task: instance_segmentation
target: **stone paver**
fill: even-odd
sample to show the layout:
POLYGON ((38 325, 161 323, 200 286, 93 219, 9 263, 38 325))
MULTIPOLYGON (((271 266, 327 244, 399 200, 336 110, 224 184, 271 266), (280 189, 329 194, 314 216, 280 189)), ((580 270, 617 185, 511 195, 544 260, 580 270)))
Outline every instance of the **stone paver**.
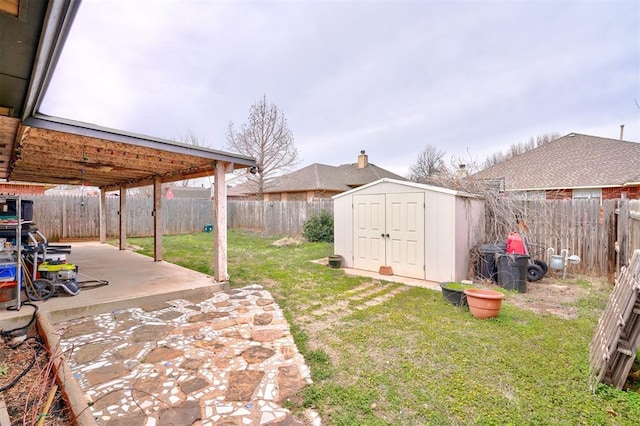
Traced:
MULTIPOLYGON (((56 325, 67 361, 87 399, 96 422, 103 425, 139 424, 146 426, 181 425, 278 425, 297 424, 282 403, 311 382, 310 372, 294 343, 288 324, 282 312, 269 293, 260 286, 253 286, 219 293, 206 300, 178 300, 68 321, 56 325)), ((320 417, 311 413, 312 421, 320 425, 320 417)))

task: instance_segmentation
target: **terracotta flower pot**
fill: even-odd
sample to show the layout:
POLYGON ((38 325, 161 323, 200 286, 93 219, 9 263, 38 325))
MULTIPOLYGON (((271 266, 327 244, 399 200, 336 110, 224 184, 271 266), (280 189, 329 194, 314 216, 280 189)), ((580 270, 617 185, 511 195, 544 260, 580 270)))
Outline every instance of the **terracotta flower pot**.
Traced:
POLYGON ((391 266, 380 266, 379 269, 379 274, 382 275, 390 276, 393 275, 393 270, 391 266))
POLYGON ((478 319, 484 319, 497 317, 500 311, 502 299, 504 298, 504 294, 496 291, 485 289, 467 289, 463 291, 467 297, 467 302, 471 313, 478 319))

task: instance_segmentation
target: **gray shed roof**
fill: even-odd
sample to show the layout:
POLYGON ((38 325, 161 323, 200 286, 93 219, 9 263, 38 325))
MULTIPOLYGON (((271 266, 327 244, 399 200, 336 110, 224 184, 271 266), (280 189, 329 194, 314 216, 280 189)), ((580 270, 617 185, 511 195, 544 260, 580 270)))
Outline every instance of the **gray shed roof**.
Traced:
POLYGON ((368 188, 387 183, 398 185, 408 188, 407 192, 417 192, 414 190, 433 192, 468 198, 477 198, 481 200, 482 196, 470 193, 437 186, 418 183, 404 179, 400 180, 388 178, 381 179, 333 196, 332 199, 338 199, 364 190, 368 188))
POLYGON ((497 179, 504 180, 504 190, 540 190, 629 186, 640 186, 640 143, 572 133, 549 143, 474 174, 471 178, 482 179, 497 179))

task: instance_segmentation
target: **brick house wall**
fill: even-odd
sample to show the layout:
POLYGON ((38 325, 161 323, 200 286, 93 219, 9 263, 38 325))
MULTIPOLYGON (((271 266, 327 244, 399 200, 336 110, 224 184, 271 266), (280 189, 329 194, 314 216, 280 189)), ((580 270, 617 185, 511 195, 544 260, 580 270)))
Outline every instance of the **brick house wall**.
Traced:
POLYGON ((0 186, 0 194, 23 195, 44 195, 45 189, 48 188, 44 185, 33 185, 35 184, 28 185, 20 184, 2 183, 0 186))
MULTIPOLYGON (((616 187, 612 188, 602 188, 602 200, 617 199, 621 199, 625 193, 627 199, 640 199, 640 187, 616 187)), ((565 189, 561 190, 549 190, 544 193, 547 200, 565 200, 572 199, 573 193, 573 189, 565 189)))
POLYGON ((572 199, 573 193, 574 192, 570 189, 564 189, 560 190, 549 190, 545 191, 545 198, 548 200, 561 200, 572 199))
POLYGON ((640 187, 618 187, 614 188, 602 188, 602 196, 603 200, 614 199, 618 199, 623 197, 623 194, 626 194, 626 198, 631 199, 640 199, 640 187))

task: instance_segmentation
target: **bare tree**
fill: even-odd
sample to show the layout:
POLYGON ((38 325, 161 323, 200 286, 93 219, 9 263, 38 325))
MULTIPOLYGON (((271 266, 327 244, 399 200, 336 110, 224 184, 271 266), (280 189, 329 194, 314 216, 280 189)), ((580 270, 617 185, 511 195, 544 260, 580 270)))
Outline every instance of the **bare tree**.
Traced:
POLYGON ((506 152, 499 152, 489 155, 484 163, 484 168, 487 168, 510 159, 541 146, 554 140, 558 139, 561 135, 556 132, 551 132, 529 138, 529 140, 512 144, 506 152))
POLYGON ((192 145, 198 147, 202 145, 200 138, 190 129, 186 129, 178 138, 171 138, 171 140, 185 144, 192 145))
POLYGON ((234 124, 230 122, 228 127, 226 148, 234 152, 255 158, 257 165, 257 171, 255 175, 247 175, 248 180, 254 183, 259 199, 263 199, 264 192, 268 186, 270 179, 280 174, 285 173, 298 163, 298 151, 294 144, 294 136, 287 126, 287 121, 283 113, 273 103, 267 103, 265 95, 250 107, 248 121, 237 130, 234 128, 234 124))
POLYGON ((504 241, 509 230, 515 229, 517 217, 522 217, 523 213, 517 200, 509 193, 500 192, 500 188, 493 182, 474 178, 474 173, 480 170, 477 161, 468 153, 467 157, 452 156, 448 166, 440 159, 440 167, 425 180, 427 184, 472 194, 479 196, 485 200, 485 215, 487 219, 485 225, 485 237, 488 242, 504 241))
POLYGON ((437 177, 439 173, 446 171, 446 166, 443 161, 443 159, 445 152, 436 148, 432 145, 427 145, 426 147, 418 156, 415 163, 410 166, 409 173, 409 180, 420 183, 432 183, 437 177))
MULTIPOLYGON (((201 139, 191 130, 187 128, 177 139, 172 136, 171 140, 177 142, 198 147, 202 146, 201 139)), ((172 182, 164 184, 164 186, 181 187, 186 187, 197 186, 199 183, 195 180, 191 180, 187 179, 187 180, 172 182)))

